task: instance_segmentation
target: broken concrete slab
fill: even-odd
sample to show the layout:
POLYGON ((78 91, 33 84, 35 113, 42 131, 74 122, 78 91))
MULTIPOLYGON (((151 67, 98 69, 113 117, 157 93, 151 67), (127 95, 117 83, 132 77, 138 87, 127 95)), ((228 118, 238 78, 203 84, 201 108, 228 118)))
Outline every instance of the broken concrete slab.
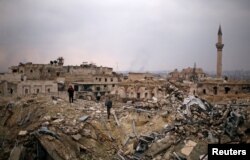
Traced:
POLYGON ((79 134, 75 134, 77 135, 71 135, 73 139, 77 141, 81 139, 83 137, 79 134))
POLYGON ((64 122, 64 119, 62 118, 58 118, 60 119, 57 119, 51 122, 51 124, 60 124, 64 122))
POLYGON ((191 140, 188 140, 185 144, 185 146, 181 149, 181 153, 187 156, 189 156, 191 152, 192 152, 194 147, 195 147, 197 143, 191 140))
POLYGON ((21 157, 21 155, 23 148, 22 144, 21 146, 15 146, 12 150, 10 154, 9 160, 19 160, 21 157))
POLYGON ((22 131, 22 130, 17 134, 20 136, 24 136, 28 134, 28 131, 22 131))
POLYGON ((81 116, 78 120, 81 122, 87 121, 86 120, 90 117, 87 115, 83 116, 81 116))

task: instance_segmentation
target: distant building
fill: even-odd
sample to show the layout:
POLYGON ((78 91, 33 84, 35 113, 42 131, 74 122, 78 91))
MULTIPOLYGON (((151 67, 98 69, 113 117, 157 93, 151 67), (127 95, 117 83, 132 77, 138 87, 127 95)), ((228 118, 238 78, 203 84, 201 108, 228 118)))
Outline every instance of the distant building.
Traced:
POLYGON ((10 73, 0 75, 0 95, 9 95, 9 91, 10 89, 14 90, 14 93, 19 95, 47 93, 56 93, 59 91, 66 91, 68 85, 73 84, 76 91, 76 95, 82 96, 82 93, 88 91, 88 95, 90 93, 94 96, 99 93, 99 94, 103 95, 111 92, 113 88, 115 88, 120 80, 121 75, 117 74, 113 72, 113 68, 107 67, 98 66, 92 63, 83 62, 80 66, 63 66, 64 60, 61 56, 57 60, 51 61, 47 64, 34 64, 30 62, 28 63, 21 63, 17 66, 10 67, 10 73))
POLYGON ((187 80, 188 81, 198 81, 208 76, 207 75, 202 69, 203 68, 198 68, 194 67, 194 68, 189 67, 187 68, 182 69, 182 71, 179 71, 176 69, 172 72, 169 73, 167 77, 168 80, 181 81, 187 80))
POLYGON ((248 94, 250 93, 250 82, 244 81, 230 81, 232 80, 227 81, 218 79, 208 79, 197 83, 193 88, 190 88, 194 91, 192 92, 195 93, 199 95, 218 95, 235 94, 239 94, 243 93, 248 94))
POLYGON ((147 73, 140 72, 142 73, 134 72, 129 72, 128 75, 128 80, 134 81, 139 80, 152 80, 154 78, 153 74, 146 72, 147 73))
POLYGON ((39 80, 26 80, 28 81, 23 81, 17 84, 17 95, 21 95, 36 94, 46 94, 57 93, 58 91, 58 86, 56 82, 47 80, 37 81, 39 80))
POLYGON ((232 80, 228 80, 228 78, 222 79, 222 50, 224 46, 224 44, 222 42, 222 35, 221 26, 219 26, 218 35, 218 42, 216 43, 217 53, 217 68, 216 66, 217 73, 217 77, 215 78, 209 78, 203 79, 200 81, 199 81, 190 88, 190 92, 195 94, 202 95, 218 95, 235 94, 244 93, 249 94, 250 92, 250 82, 241 80, 239 81, 232 80))
POLYGON ((158 98, 162 97, 166 95, 166 80, 164 79, 155 79, 155 77, 148 73, 145 74, 141 73, 131 73, 133 74, 129 74, 128 79, 118 83, 118 85, 115 89, 115 94, 124 99, 142 99, 146 100, 148 99, 152 99, 152 97, 158 97, 158 98))
POLYGON ((74 87, 76 92, 76 96, 77 98, 88 99, 95 99, 97 95, 99 95, 103 96, 107 94, 110 94, 116 88, 119 81, 119 76, 116 74, 93 74, 95 75, 88 76, 88 78, 83 81, 76 81, 71 83, 75 86, 74 87))

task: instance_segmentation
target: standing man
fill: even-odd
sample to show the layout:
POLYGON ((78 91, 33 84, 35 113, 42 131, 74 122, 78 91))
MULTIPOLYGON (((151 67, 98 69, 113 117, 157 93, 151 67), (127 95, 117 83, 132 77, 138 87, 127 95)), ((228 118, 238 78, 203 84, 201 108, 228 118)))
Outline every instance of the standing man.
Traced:
POLYGON ((108 118, 109 120, 110 112, 110 111, 112 107, 112 102, 110 98, 111 97, 107 97, 106 102, 105 100, 105 105, 107 108, 107 112, 108 118))
POLYGON ((71 84, 68 89, 69 98, 69 102, 72 103, 73 103, 74 90, 71 84))

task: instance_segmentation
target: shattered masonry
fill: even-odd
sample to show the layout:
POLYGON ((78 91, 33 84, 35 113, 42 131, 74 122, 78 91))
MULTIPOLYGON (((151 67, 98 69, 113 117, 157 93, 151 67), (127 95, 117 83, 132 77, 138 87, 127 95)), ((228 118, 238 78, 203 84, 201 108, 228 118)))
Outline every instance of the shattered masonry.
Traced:
POLYGON ((250 129, 250 118, 249 97, 235 102, 214 105, 203 99, 189 95, 171 84, 166 84, 165 89, 166 95, 160 98, 154 98, 150 100, 140 101, 128 101, 125 103, 118 101, 113 96, 114 104, 112 111, 112 117, 110 121, 107 120, 106 110, 104 106, 104 101, 98 102, 79 99, 71 105, 67 100, 59 97, 53 97, 41 95, 32 95, 21 98, 18 97, 10 101, 6 98, 1 100, 1 156, 4 159, 23 159, 28 157, 31 159, 126 159, 198 159, 200 157, 206 157, 207 147, 207 143, 249 143, 250 129))
POLYGON ((99 159, 108 160, 112 159, 133 160, 153 159, 157 160, 207 159, 207 143, 249 143, 250 129, 250 106, 249 83, 241 81, 237 83, 231 80, 213 79, 206 78, 200 71, 201 75, 194 75, 191 69, 184 70, 190 73, 186 80, 181 79, 175 80, 171 79, 167 80, 149 73, 130 73, 126 76, 113 72, 112 68, 104 67, 99 67, 94 64, 83 63, 79 66, 64 66, 58 59, 58 63, 42 64, 27 63, 11 68, 13 73, 7 73, 0 76, 1 80, 0 87, 1 91, 0 108, 0 143, 1 147, 0 154, 0 159, 20 160, 29 159, 65 159, 69 160, 80 159, 99 159), (111 119, 107 120, 107 113, 105 105, 106 96, 112 97, 113 105, 111 112, 111 119), (66 90, 69 85, 73 85, 75 90, 75 98, 74 103, 69 104, 66 90), (97 95, 101 96, 97 100, 97 95))

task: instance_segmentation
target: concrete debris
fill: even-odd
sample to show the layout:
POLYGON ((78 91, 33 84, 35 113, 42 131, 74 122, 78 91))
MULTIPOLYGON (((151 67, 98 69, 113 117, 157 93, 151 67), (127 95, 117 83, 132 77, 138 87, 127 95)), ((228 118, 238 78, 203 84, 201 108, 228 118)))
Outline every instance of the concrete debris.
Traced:
POLYGON ((20 136, 24 136, 27 135, 28 132, 26 131, 21 131, 17 134, 20 136))
POLYGON ((50 121, 51 120, 51 116, 45 116, 42 118, 46 121, 50 121))
POLYGON ((75 134, 77 135, 72 135, 72 138, 77 141, 81 139, 82 136, 79 134, 75 134))
POLYGON ((180 160, 189 159, 207 159, 207 143, 250 143, 250 108, 246 99, 246 103, 242 103, 227 101, 209 101, 204 98, 191 96, 169 83, 164 87, 157 88, 161 90, 166 89, 166 95, 156 97, 152 96, 152 99, 139 100, 137 99, 127 100, 113 99, 113 106, 111 109, 112 116, 107 120, 107 112, 104 103, 102 99, 98 102, 90 100, 76 99, 73 104, 69 104, 67 99, 59 96, 33 95, 15 99, 11 101, 6 100, 0 103, 2 107, 0 109, 0 137, 1 146, 4 154, 0 154, 0 159, 21 159, 24 157, 31 159, 99 159, 107 160, 112 159, 128 160, 159 159, 163 160, 174 159, 180 160))
POLYGON ((200 155, 199 160, 208 160, 208 155, 206 154, 202 155, 200 155))
POLYGON ((86 115, 81 117, 80 116, 79 121, 83 122, 87 120, 89 117, 90 116, 86 115))
POLYGON ((23 146, 15 146, 12 150, 9 157, 9 160, 19 160, 21 158, 21 154, 23 149, 23 146))
POLYGON ((38 134, 39 135, 44 134, 49 135, 58 139, 59 139, 59 136, 54 132, 50 130, 46 127, 41 127, 41 128, 34 132, 34 134, 38 134))
POLYGON ((112 113, 118 126, 120 126, 120 123, 116 115, 115 111, 112 112, 112 113))
POLYGON ((195 147, 197 143, 193 141, 189 140, 185 143, 185 146, 181 149, 181 153, 187 156, 189 156, 191 152, 192 152, 194 147, 195 147))
POLYGON ((186 158, 182 157, 175 152, 173 152, 173 154, 177 160, 186 160, 186 158))
POLYGON ((57 119, 51 122, 53 124, 60 124, 65 121, 64 120, 63 118, 58 118, 60 119, 57 119))
POLYGON ((229 117, 227 117, 227 119, 225 123, 225 132, 231 137, 233 137, 237 135, 238 133, 238 126, 244 123, 244 119, 242 115, 233 111, 231 111, 229 117))

